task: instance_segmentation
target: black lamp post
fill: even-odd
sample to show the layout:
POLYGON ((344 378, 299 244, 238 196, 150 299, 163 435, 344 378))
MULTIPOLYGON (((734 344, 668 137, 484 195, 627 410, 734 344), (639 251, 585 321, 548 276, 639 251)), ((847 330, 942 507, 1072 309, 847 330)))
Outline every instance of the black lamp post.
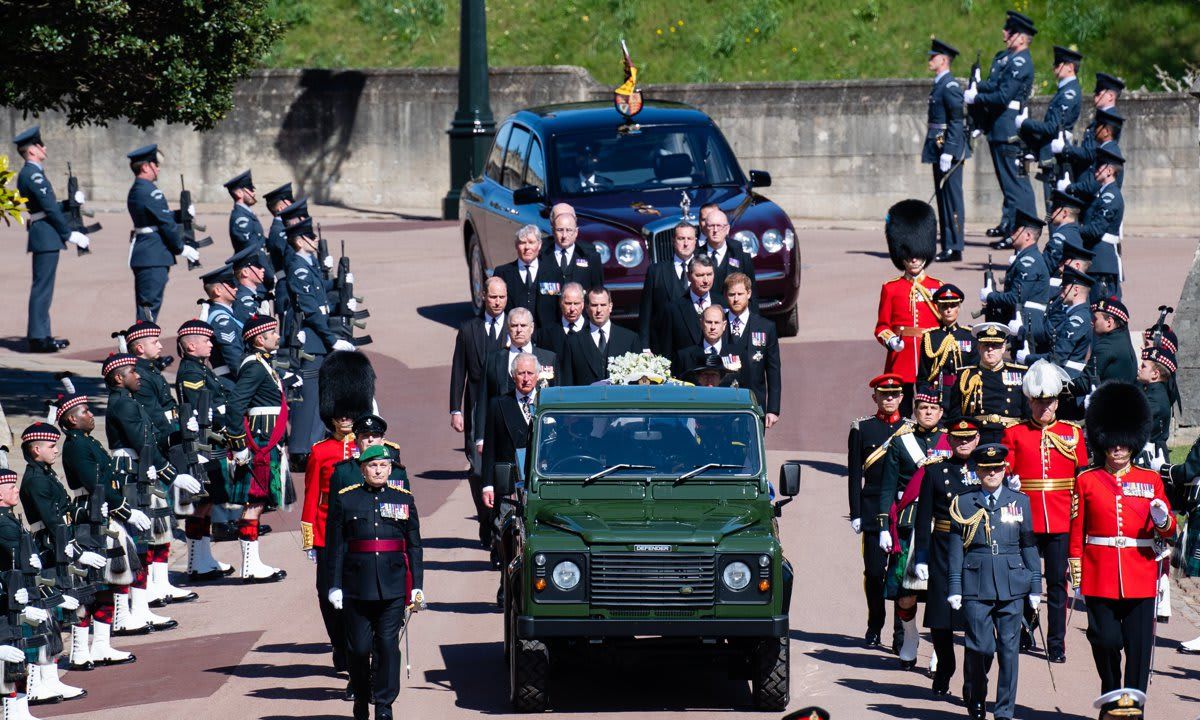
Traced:
POLYGON ((486 32, 485 0, 461 0, 460 53, 458 104, 450 130, 450 189, 443 201, 443 218, 458 219, 461 188, 465 183, 480 172, 495 133, 495 122, 490 108, 486 32))

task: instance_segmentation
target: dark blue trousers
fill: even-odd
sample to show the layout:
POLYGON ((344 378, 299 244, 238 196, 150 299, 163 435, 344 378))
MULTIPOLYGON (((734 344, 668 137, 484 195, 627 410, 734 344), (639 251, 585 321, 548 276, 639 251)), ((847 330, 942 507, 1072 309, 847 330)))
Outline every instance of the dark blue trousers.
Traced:
POLYGON ((968 697, 968 705, 987 700, 988 675, 994 656, 1000 661, 993 712, 995 718, 1013 718, 1018 681, 1019 639, 1025 597, 1008 600, 989 600, 963 599, 963 610, 966 623, 964 670, 972 697, 968 697))
POLYGON ((53 297, 59 254, 58 250, 50 252, 36 252, 31 254, 32 262, 32 280, 28 305, 27 338, 32 339, 45 339, 51 337, 50 309, 53 297))
POLYGON ((961 164, 956 167, 952 165, 951 171, 943 185, 941 180, 948 174, 942 173, 936 161, 932 164, 942 250, 960 252, 964 251, 964 235, 965 213, 962 184, 963 168, 961 164))
POLYGON ((1015 212, 1019 208, 1033 216, 1037 216, 1036 201, 1029 178, 1022 170, 1021 147, 1015 144, 1001 143, 988 141, 995 172, 1003 198, 1000 226, 1007 232, 1012 232, 1015 221, 1015 212))
POLYGON ((162 306, 165 288, 169 275, 169 267, 156 267, 134 268, 135 298, 135 318, 140 317, 141 308, 146 307, 150 310, 150 321, 156 321, 162 306))

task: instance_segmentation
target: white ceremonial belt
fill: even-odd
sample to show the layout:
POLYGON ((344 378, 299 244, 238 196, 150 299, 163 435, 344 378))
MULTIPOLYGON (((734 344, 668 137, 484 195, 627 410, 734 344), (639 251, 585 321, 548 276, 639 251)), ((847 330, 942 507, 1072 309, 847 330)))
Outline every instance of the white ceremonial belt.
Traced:
POLYGON ((1119 246, 1121 241, 1119 236, 1114 235, 1110 233, 1105 233, 1102 237, 1102 241, 1115 246, 1119 246))
POLYGON ((45 219, 48 215, 43 211, 38 211, 40 212, 31 213, 28 218, 28 221, 31 223, 45 219))
POLYGON ((944 130, 948 128, 948 125, 944 123, 928 123, 928 128, 932 130, 944 130))
POLYGON ((230 372, 230 368, 223 365, 212 369, 213 374, 218 377, 222 377, 228 375, 230 372))
POLYGON ((1047 307, 1045 303, 1039 303, 1031 301, 1026 301, 1023 306, 1027 308, 1040 311, 1045 312, 1047 307))
POLYGON ((1089 535, 1085 537, 1087 544, 1102 546, 1121 548, 1126 547, 1153 547, 1154 541, 1148 538, 1133 538, 1125 536, 1106 537, 1102 536, 1093 536, 1089 535))
POLYGON ((132 232, 136 235, 146 235, 151 234, 157 231, 157 227, 152 226, 148 227, 135 227, 132 232))
POLYGON ((1073 361, 1065 361, 1064 364, 1067 368, 1082 372, 1086 367, 1084 363, 1073 361))
POLYGON ((1049 279, 1049 285, 1052 287, 1061 287, 1062 281, 1061 277, 1054 277, 1049 279))
POLYGON ((111 450, 111 455, 114 457, 123 457, 136 461, 139 457, 137 451, 130 448, 119 448, 111 450))
POLYGON ((283 280, 286 276, 286 272, 283 270, 279 270, 274 274, 275 280, 283 280))
POLYGON ((248 410, 248 415, 253 416, 269 416, 278 415, 280 412, 280 407, 275 407, 262 406, 258 407, 253 407, 248 410))
POLYGON ((1120 248, 1121 240, 1119 236, 1110 233, 1106 233, 1102 236, 1101 240, 1106 243, 1112 245, 1117 248, 1118 281, 1124 282, 1123 264, 1120 252, 1120 248))
POLYGON ((1008 103, 1007 108, 1010 110, 1015 110, 1019 111, 1021 107, 1021 104, 1019 100, 1013 100, 1008 103))

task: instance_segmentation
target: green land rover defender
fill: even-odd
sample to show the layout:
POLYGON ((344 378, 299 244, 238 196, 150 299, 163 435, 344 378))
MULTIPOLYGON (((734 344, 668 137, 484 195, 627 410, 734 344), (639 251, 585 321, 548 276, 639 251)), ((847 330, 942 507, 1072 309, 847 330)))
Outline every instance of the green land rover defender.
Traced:
POLYGON ((777 489, 769 483, 763 438, 763 413, 748 390, 667 385, 614 385, 543 389, 539 395, 528 450, 518 453, 517 464, 497 463, 492 478, 503 516, 501 535, 506 659, 509 666, 511 703, 517 711, 540 711, 550 707, 550 663, 601 645, 663 642, 723 653, 751 683, 753 704, 761 710, 783 710, 789 701, 789 607, 793 571, 784 556, 776 518, 799 489, 800 466, 790 462, 781 467, 777 489), (786 499, 772 502, 776 490, 786 499))

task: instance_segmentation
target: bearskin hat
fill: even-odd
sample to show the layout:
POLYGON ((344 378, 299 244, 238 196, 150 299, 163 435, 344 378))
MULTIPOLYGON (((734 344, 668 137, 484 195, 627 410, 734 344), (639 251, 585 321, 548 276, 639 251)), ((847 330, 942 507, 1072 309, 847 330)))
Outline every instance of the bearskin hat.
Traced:
POLYGON ((905 262, 909 259, 918 258, 923 260, 927 263, 931 262, 936 252, 937 240, 937 218, 933 209, 928 203, 914 199, 908 199, 895 204, 888 211, 885 226, 885 232, 889 255, 896 268, 903 271, 905 262))
POLYGON ((357 418, 373 411, 376 376, 370 361, 363 353, 355 351, 336 351, 327 355, 319 370, 319 411, 322 421, 329 427, 333 418, 341 417, 357 418))
POLYGON ((1087 443, 1099 454, 1112 447, 1121 446, 1129 448, 1135 454, 1141 450, 1150 437, 1152 417, 1149 404, 1142 390, 1136 384, 1122 381, 1108 381, 1093 392, 1086 414, 1087 443))

